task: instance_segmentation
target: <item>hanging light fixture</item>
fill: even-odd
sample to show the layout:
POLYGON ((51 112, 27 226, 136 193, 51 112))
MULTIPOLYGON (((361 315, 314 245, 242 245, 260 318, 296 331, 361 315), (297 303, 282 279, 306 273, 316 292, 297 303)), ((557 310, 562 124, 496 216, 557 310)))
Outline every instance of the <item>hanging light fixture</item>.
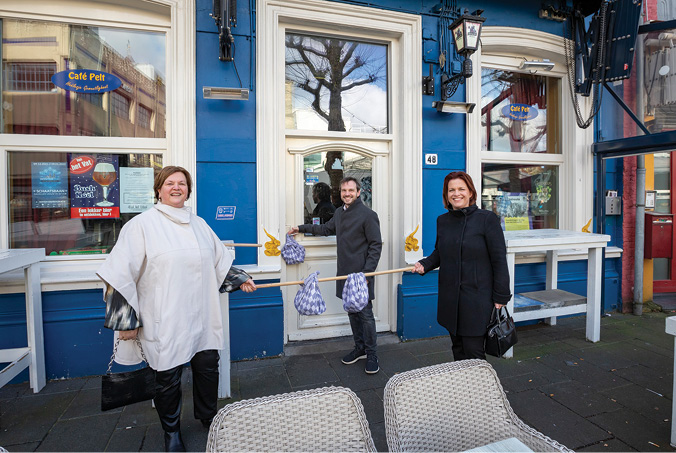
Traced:
POLYGON ((441 101, 444 102, 454 94, 460 84, 473 75, 472 63, 469 57, 477 50, 480 38, 483 23, 486 19, 480 16, 484 10, 477 10, 470 14, 466 8, 465 13, 453 22, 449 27, 453 35, 453 41, 455 45, 457 53, 463 57, 462 68, 461 72, 450 77, 445 74, 442 75, 441 82, 441 101))

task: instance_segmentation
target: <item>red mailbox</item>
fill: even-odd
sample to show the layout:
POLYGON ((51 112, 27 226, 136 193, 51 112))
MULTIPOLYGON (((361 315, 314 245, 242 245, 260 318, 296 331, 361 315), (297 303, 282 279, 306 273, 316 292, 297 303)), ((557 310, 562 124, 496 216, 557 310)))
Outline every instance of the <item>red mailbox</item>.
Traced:
POLYGON ((644 259, 661 258, 672 258, 673 224, 673 214, 667 214, 651 212, 645 212, 645 236, 644 259))

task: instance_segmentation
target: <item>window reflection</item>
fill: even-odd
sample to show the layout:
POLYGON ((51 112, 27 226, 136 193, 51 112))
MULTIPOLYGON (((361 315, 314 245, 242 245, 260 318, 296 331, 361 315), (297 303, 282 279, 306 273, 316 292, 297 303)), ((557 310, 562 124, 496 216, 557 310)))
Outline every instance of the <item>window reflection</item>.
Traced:
POLYGON ((286 129, 293 129, 358 132, 388 134, 387 59, 387 45, 360 42, 337 38, 287 33, 285 70, 286 90, 286 129))
POLYGON ((536 165, 498 164, 486 163, 482 165, 482 207, 496 213, 500 218, 503 230, 515 230, 553 228, 558 228, 558 170, 557 166, 536 165))
POLYGON ((353 177, 362 184, 360 197, 366 206, 372 207, 372 158, 349 152, 330 151, 315 153, 304 157, 304 224, 323 224, 329 221, 337 209, 344 205, 340 197, 340 181, 345 177, 353 177))
POLYGON ((556 78, 484 68, 482 74, 481 120, 482 124, 482 150, 506 152, 539 153, 560 153, 558 137, 559 123, 558 116, 559 102, 559 80, 556 78))
POLYGON ((63 23, 8 19, 2 19, 2 121, 2 132, 12 134, 73 135, 131 137, 166 137, 165 35, 161 33, 86 26, 63 23), (58 72, 71 69, 86 69, 102 71, 114 75, 122 80, 122 84, 116 91, 103 93, 78 93, 57 88, 50 79, 58 72))

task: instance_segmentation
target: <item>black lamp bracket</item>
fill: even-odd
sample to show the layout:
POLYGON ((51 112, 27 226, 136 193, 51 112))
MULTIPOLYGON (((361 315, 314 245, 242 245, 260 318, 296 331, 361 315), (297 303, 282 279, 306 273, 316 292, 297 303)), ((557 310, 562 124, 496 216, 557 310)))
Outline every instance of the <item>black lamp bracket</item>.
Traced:
POLYGON ((472 63, 467 54, 462 64, 462 70, 461 72, 450 77, 444 73, 441 78, 441 99, 444 101, 453 96, 460 84, 464 83, 465 79, 472 76, 472 63))
POLYGON ((423 95, 435 95, 434 85, 433 66, 431 62, 429 65, 429 76, 423 76, 423 95))

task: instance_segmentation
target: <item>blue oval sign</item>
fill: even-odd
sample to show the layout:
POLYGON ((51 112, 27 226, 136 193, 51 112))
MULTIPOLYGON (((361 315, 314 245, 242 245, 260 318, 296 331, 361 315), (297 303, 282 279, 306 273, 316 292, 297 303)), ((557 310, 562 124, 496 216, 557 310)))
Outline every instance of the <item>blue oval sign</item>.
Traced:
POLYGON ((535 106, 531 106, 524 104, 513 104, 508 104, 502 108, 502 115, 516 121, 524 121, 528 120, 533 119, 538 116, 538 110, 535 106))
POLYGON ((116 76, 105 72, 93 70, 81 69, 69 70, 59 72, 53 75, 51 79, 52 83, 61 88, 69 91, 73 91, 81 93, 101 93, 114 90, 121 86, 121 80, 116 76))

